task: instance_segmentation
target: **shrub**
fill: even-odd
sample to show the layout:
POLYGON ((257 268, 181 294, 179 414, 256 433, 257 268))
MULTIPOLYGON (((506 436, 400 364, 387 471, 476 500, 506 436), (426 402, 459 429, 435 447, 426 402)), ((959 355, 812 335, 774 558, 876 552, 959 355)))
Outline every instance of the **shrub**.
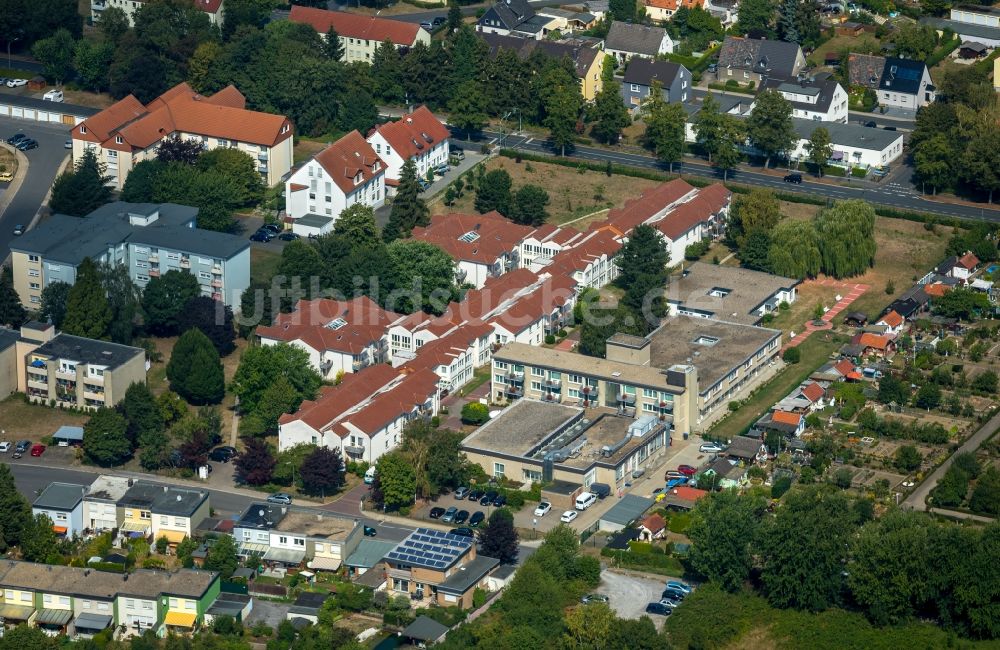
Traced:
POLYGON ((489 420, 489 410, 487 406, 479 402, 469 402, 464 405, 461 412, 461 419, 463 423, 477 426, 483 424, 489 420))
POLYGON ((790 489, 792 482, 791 476, 783 476, 772 483, 771 494, 772 499, 779 499, 790 489))
POLYGON ((481 607, 486 603, 488 596, 488 592, 481 588, 477 587, 474 591, 473 596, 473 606, 476 610, 481 607))
POLYGON ((556 340, 555 336, 552 334, 547 334, 544 339, 545 343, 545 344, 550 345, 554 344, 556 340))
POLYGON ((684 534, 690 525, 691 517, 690 513, 678 513, 670 518, 668 525, 668 529, 672 532, 679 534, 684 534))
POLYGON ((801 351, 796 347, 790 347, 785 350, 782 356, 782 358, 786 363, 795 364, 799 363, 801 359, 801 351))

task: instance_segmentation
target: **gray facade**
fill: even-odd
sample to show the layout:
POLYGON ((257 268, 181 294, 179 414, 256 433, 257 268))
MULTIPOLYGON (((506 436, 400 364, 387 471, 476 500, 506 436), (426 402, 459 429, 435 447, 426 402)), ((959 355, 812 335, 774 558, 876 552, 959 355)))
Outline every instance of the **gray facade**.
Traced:
POLYGON ((141 288, 145 287, 151 279, 173 270, 188 272, 195 276, 201 289, 201 295, 219 300, 234 309, 238 309, 243 291, 249 286, 250 272, 250 242, 219 233, 199 232, 201 241, 189 241, 187 245, 179 241, 173 242, 174 237, 162 237, 163 233, 137 233, 128 243, 129 274, 135 284, 141 288), (240 250, 234 252, 211 243, 225 244, 229 242, 215 242, 219 238, 239 240, 240 250), (203 237, 206 235, 218 235, 218 237, 203 237))
POLYGON ((664 61, 654 61, 633 58, 630 62, 624 76, 622 87, 622 94, 625 105, 631 109, 638 107, 649 97, 653 84, 658 82, 661 86, 663 98, 668 102, 677 103, 686 103, 691 97, 692 74, 686 67, 676 63, 664 61))

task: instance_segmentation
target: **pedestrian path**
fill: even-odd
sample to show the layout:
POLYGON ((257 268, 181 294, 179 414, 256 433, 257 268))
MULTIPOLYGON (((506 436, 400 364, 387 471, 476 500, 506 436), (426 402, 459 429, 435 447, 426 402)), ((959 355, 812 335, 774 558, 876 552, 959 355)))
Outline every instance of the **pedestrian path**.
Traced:
POLYGON ((807 280, 804 284, 809 283, 838 288, 843 292, 839 301, 823 315, 819 321, 813 320, 807 321, 804 325, 804 330, 798 334, 785 345, 783 349, 796 347, 806 340, 813 332, 831 329, 833 325, 833 319, 847 308, 857 299, 870 289, 870 285, 859 283, 846 283, 830 278, 822 278, 813 280, 807 280))

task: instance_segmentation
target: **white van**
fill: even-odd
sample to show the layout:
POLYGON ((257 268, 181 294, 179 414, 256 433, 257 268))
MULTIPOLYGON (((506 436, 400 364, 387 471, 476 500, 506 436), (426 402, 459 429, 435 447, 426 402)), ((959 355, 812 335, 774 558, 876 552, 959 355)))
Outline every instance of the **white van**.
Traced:
POLYGON ((575 509, 581 511, 585 510, 595 503, 597 500, 597 496, 593 493, 589 492, 585 492, 577 496, 575 502, 575 509))
POLYGON ((64 95, 63 91, 59 90, 50 90, 43 95, 43 100, 51 101, 56 102, 64 102, 64 95))
POLYGON ((373 464, 373 466, 369 467, 366 472, 364 476, 364 483, 369 485, 373 483, 376 473, 376 468, 373 464))

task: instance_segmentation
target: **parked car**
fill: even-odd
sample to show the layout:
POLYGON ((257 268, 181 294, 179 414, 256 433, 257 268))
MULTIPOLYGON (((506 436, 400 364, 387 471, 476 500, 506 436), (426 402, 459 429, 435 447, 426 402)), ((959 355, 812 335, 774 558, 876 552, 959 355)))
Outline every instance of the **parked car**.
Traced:
POLYGON ((420 24, 421 27, 429 31, 433 29, 433 24, 429 21, 422 21, 420 24))
POLYGON ((534 516, 542 517, 546 515, 551 509, 551 503, 542 501, 539 504, 534 511, 534 516))
POLYGON ((666 588, 675 589, 682 592, 686 594, 690 594, 692 590, 692 587, 686 583, 681 581, 672 580, 665 583, 666 588))
POLYGON ((581 603, 585 604, 594 603, 609 603, 609 596, 602 594, 589 594, 581 597, 581 603))
POLYGON ((474 538, 475 534, 471 528, 465 527, 459 527, 461 528, 456 528, 449 532, 453 533, 452 534, 464 537, 474 538))
POLYGON ((67 149, 71 149, 73 148, 73 144, 72 139, 67 139, 64 144, 64 148, 67 149))
POLYGON ((417 181, 420 187, 420 191, 425 191, 431 186, 430 182, 423 178, 418 178, 417 181))
POLYGON ((496 491, 490 490, 479 500, 479 504, 483 506, 491 505, 496 498, 498 494, 496 491))
POLYGON ((209 454, 209 460, 216 462, 220 462, 224 463, 228 462, 237 455, 237 451, 235 447, 229 446, 221 446, 212 450, 209 454))
POLYGON ((703 443, 699 448, 700 453, 720 453, 724 450, 722 446, 716 443, 703 443))
POLYGON ((481 511, 477 511, 472 514, 468 522, 470 527, 474 528, 479 526, 483 522, 485 518, 485 514, 481 511))
POLYGON ((707 71, 711 73, 716 73, 718 69, 718 64, 716 63, 710 63, 707 67, 707 71))
POLYGON ((450 157, 456 160, 461 161, 465 159, 465 155, 463 149, 459 147, 452 147, 450 150, 450 157))
POLYGON ((450 166, 446 163, 439 164, 434 169, 435 174, 439 176, 443 176, 450 170, 450 166))
POLYGON ((9 144, 15 145, 22 140, 28 139, 28 136, 23 133, 17 133, 12 136, 5 141, 9 144))
POLYGON ((675 479, 682 478, 686 478, 684 474, 676 470, 669 470, 665 472, 665 481, 669 481, 675 479))
POLYGON ((42 444, 36 444, 31 447, 30 455, 34 457, 38 457, 42 456, 46 449, 46 446, 42 444))
POLYGON ((290 231, 286 231, 278 235, 278 239, 285 241, 291 241, 298 240, 301 236, 290 231))
POLYGON ((448 523, 452 523, 459 509, 453 506, 447 509, 441 519, 442 522, 448 523))
POLYGON ((668 598, 664 598, 659 601, 661 604, 673 609, 680 606, 680 602, 668 598))
POLYGON ((505 494, 498 494, 493 501, 492 504, 495 507, 501 507, 505 506, 507 502, 507 498, 505 494))
POLYGON ((896 131, 897 129, 897 127, 893 126, 882 126, 883 130, 890 131, 896 131))
POLYGON ((23 224, 17 224, 14 228, 13 233, 15 236, 19 236, 25 233, 25 228, 23 224))
POLYGON ((797 184, 802 184, 802 175, 799 173, 792 173, 787 175, 783 178, 784 182, 788 183, 797 184))
POLYGON ((27 85, 28 79, 12 78, 8 80, 6 85, 11 88, 20 87, 27 85))
POLYGON ((470 512, 466 510, 459 510, 455 515, 453 519, 453 523, 460 524, 464 524, 468 520, 470 512))
POLYGON ((430 509, 429 516, 432 519, 438 519, 445 513, 445 509, 441 507, 435 507, 430 509))
POLYGON ((654 602, 648 604, 645 610, 646 613, 667 616, 671 615, 672 609, 664 604, 659 602, 654 602))
POLYGON ((63 91, 59 90, 50 90, 44 94, 42 99, 45 101, 62 102, 64 101, 64 96, 63 91))
POLYGON ((696 468, 690 465, 684 465, 678 466, 678 471, 685 477, 689 477, 694 476, 697 472, 696 468))
POLYGON ((469 494, 470 490, 468 487, 462 486, 457 489, 454 493, 454 498, 459 500, 463 500, 467 498, 469 494))
POLYGON ((259 230, 249 237, 250 241, 262 242, 266 243, 271 241, 273 239, 273 235, 266 231, 261 231, 259 230))
POLYGON ((568 510, 563 513, 560 518, 560 521, 566 523, 570 523, 578 517, 578 513, 573 510, 568 510))
POLYGON ((484 490, 478 488, 471 490, 468 494, 468 499, 471 501, 478 501, 481 499, 485 492, 484 490))
POLYGON ((15 451, 23 453, 27 452, 31 445, 32 444, 30 440, 20 440, 15 446, 15 451))
POLYGON ((686 595, 686 593, 682 591, 667 587, 661 594, 661 599, 664 598, 676 601, 683 601, 686 595))
POLYGON ((292 502, 292 497, 288 494, 279 492, 271 495, 267 497, 266 501, 270 503, 280 504, 285 505, 290 505, 292 502))
POLYGON ((11 448, 11 443, 8 441, 3 441, 1 442, 0 443, 0 453, 7 453, 11 448))
POLYGON ((268 223, 269 224, 264 224, 257 230, 265 230, 274 234, 278 234, 282 231, 282 227, 276 224, 268 223))
POLYGON ((377 529, 373 527, 365 525, 363 528, 363 535, 367 537, 377 537, 377 529))
POLYGON ((23 140, 14 146, 21 151, 26 151, 38 148, 38 142, 33 139, 29 138, 24 140, 23 140))
POLYGON ((434 17, 432 21, 432 25, 436 27, 437 26, 444 24, 446 22, 446 18, 443 16, 436 16, 438 17, 434 17))
POLYGON ((600 483, 593 483, 589 486, 588 490, 596 495, 599 499, 603 499, 611 494, 611 488, 608 484, 600 483))

